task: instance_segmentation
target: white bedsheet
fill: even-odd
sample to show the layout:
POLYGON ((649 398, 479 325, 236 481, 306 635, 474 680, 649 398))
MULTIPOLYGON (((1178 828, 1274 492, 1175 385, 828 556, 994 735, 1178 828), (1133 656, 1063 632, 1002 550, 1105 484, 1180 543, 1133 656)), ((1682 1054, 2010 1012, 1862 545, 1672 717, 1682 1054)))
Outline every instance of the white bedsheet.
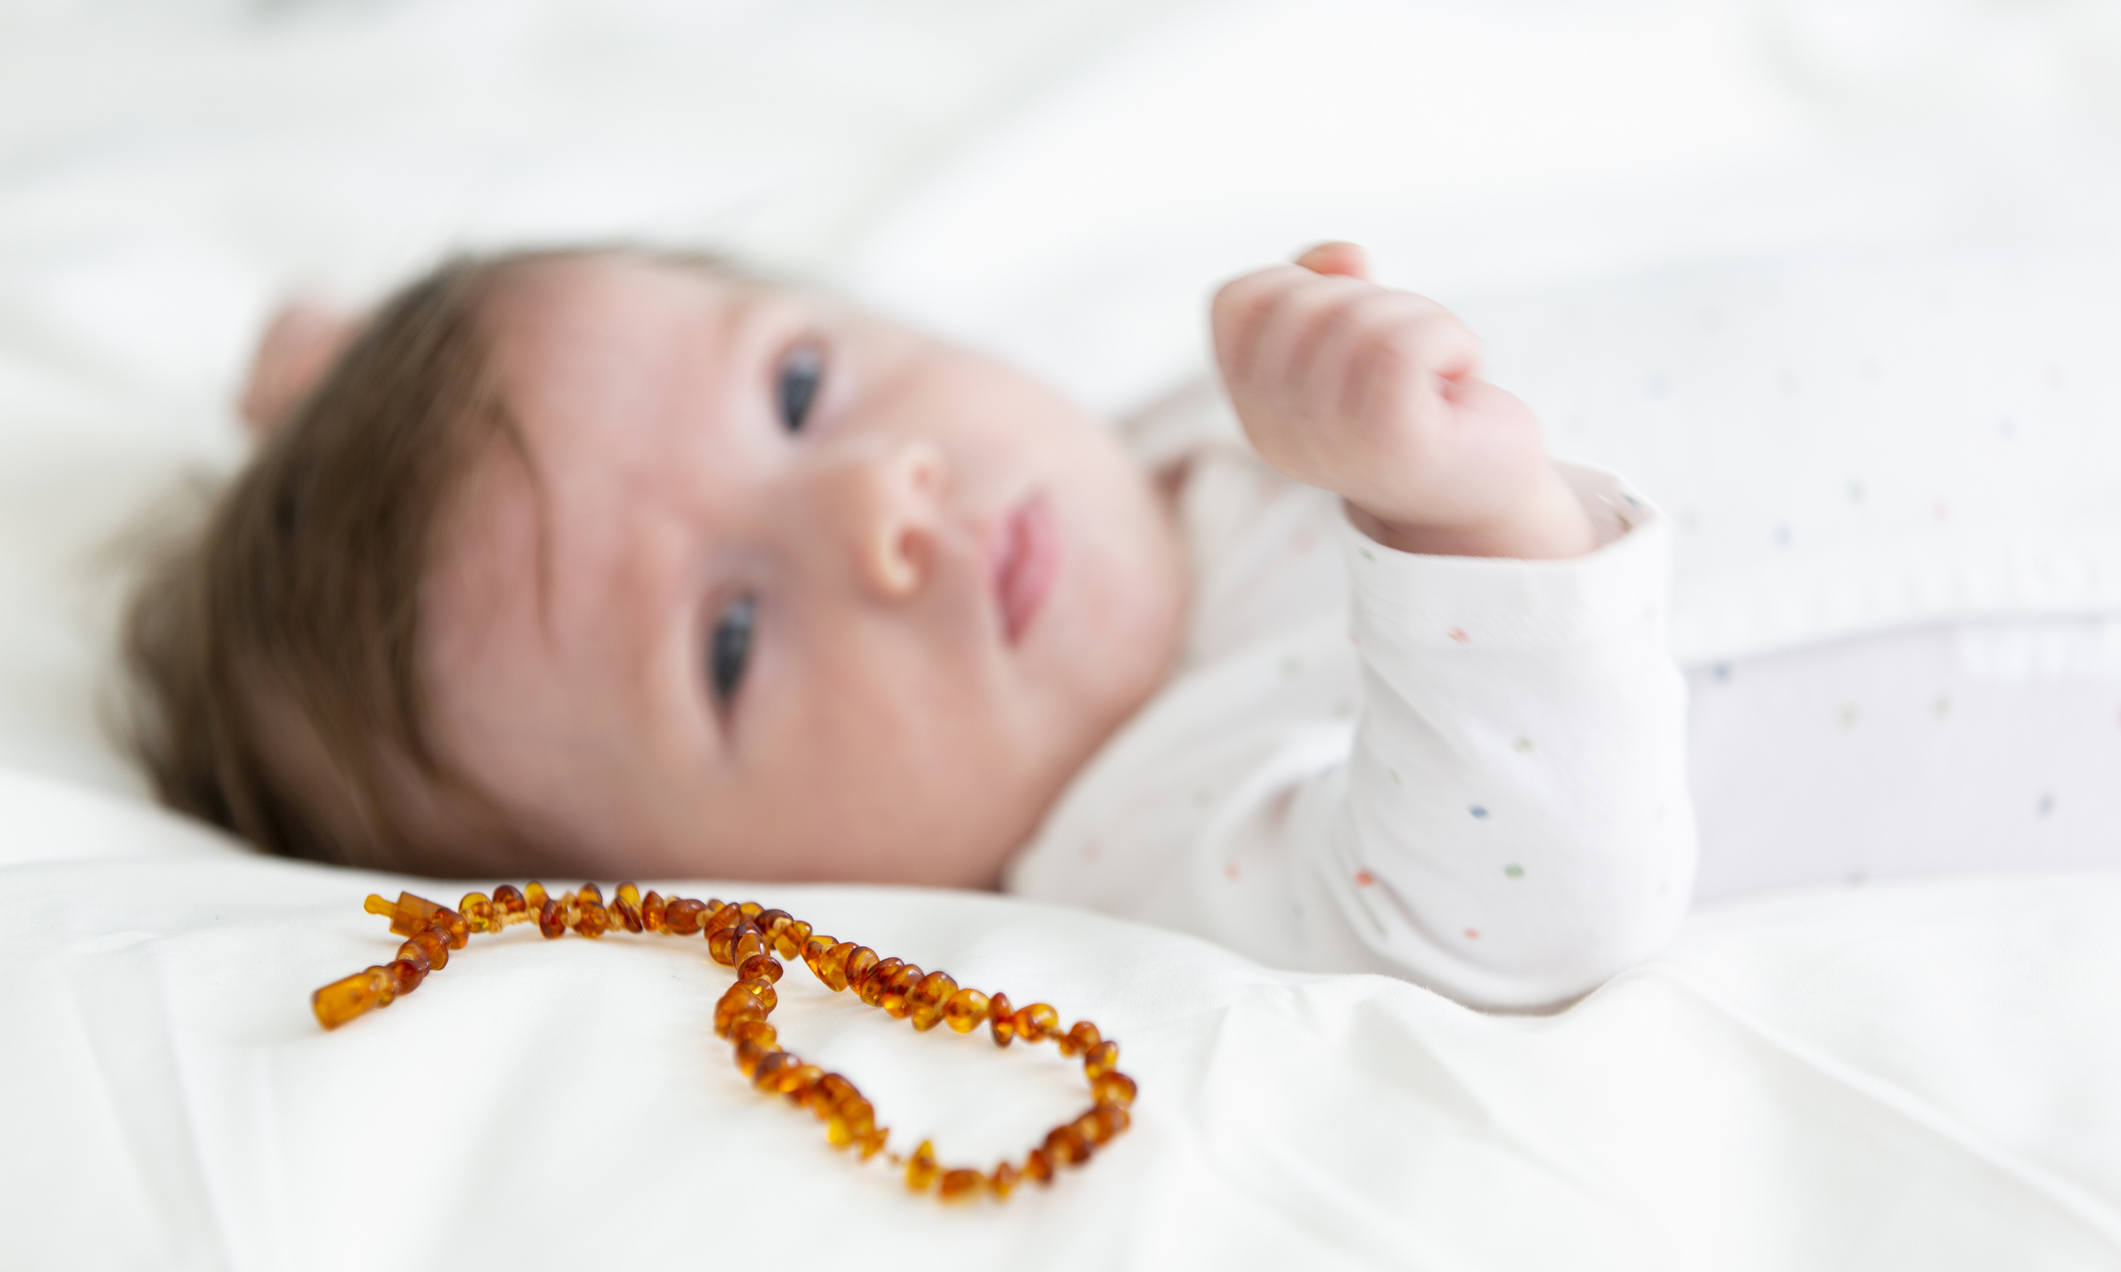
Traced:
MULTIPOLYGON (((1142 1086, 1133 1129, 1089 1167, 1008 1203, 948 1211, 905 1197, 888 1171, 834 1154, 809 1116, 749 1091, 706 1025, 728 976, 697 943, 624 937, 547 943, 525 927, 475 942, 412 996, 328 1036, 310 1018, 309 990, 388 955, 396 943, 360 898, 404 885, 453 901, 438 885, 254 858, 162 815, 36 778, 0 773, 0 968, 0 1267, 400 1269, 768 1260, 806 1267, 1319 1267, 1968 1270, 2114 1268, 2121 1259, 2121 874, 1958 880, 1788 895, 1697 915, 1678 947, 1554 1018, 1485 1017, 1390 978, 1287 975, 1157 929, 990 896, 873 888, 690 886, 688 893, 757 896, 883 950, 1098 1021, 1142 1086)), ((796 966, 783 981, 783 1041, 859 1082, 904 1146, 933 1133, 946 1160, 984 1162, 1021 1149, 1082 1101, 1081 1081, 1051 1051, 998 1053, 981 1035, 923 1034, 819 988, 796 966)))

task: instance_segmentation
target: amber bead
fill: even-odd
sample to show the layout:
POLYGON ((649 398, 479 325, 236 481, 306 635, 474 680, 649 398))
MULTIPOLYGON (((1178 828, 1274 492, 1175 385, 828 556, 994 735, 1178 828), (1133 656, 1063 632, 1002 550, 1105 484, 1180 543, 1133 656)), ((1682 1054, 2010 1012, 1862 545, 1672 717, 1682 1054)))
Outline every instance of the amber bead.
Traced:
POLYGON ((905 966, 904 961, 894 957, 880 959, 856 989, 858 995, 864 1003, 872 1007, 879 1006, 880 997, 897 971, 905 966))
POLYGON ((556 939, 564 935, 567 929, 566 914, 564 907, 556 900, 547 898, 539 913, 538 923, 541 934, 549 939, 556 939))
POLYGON ((978 1198, 986 1183, 985 1177, 976 1170, 960 1168, 944 1171, 939 1182, 939 1195, 945 1202, 961 1202, 978 1198))
POLYGON ((777 1040, 765 1041, 744 1039, 736 1042, 734 1053, 735 1064, 747 1078, 754 1076, 760 1062, 766 1055, 783 1054, 777 1045, 777 1040))
POLYGON ((523 890, 528 908, 533 911, 540 910, 549 897, 549 893, 539 881, 533 880, 526 884, 523 890))
POLYGON ((837 1110, 844 1116, 859 1130, 874 1126, 874 1106, 856 1090, 841 1099, 837 1110))
POLYGON ((848 984, 860 995, 864 983, 879 965, 880 961, 875 952, 866 946, 857 946, 847 957, 845 964, 845 974, 848 984))
POLYGON ((1094 1080, 1116 1070, 1119 1055, 1118 1043, 1111 1041, 1101 1041, 1084 1052, 1083 1066, 1087 1078, 1094 1080))
POLYGON ((744 989, 758 999, 768 1014, 778 1006, 777 992, 771 983, 763 980, 748 979, 737 982, 737 986, 744 989))
POLYGON ((460 900, 457 910, 463 916, 470 931, 479 932, 490 932, 499 931, 502 925, 497 909, 485 895, 476 891, 465 894, 460 900))
POLYGON ((1003 1162, 995 1167, 988 1179, 988 1187, 1000 1198, 1007 1198, 1022 1178, 1021 1173, 1016 1166, 1008 1162, 1003 1162))
POLYGON ((770 1093, 776 1091, 778 1077, 783 1070, 801 1065, 801 1061, 796 1055, 783 1051, 773 1051, 759 1059, 751 1076, 754 1087, 761 1091, 770 1093))
POLYGON ((700 931, 701 916, 704 906, 700 901, 686 898, 676 898, 668 902, 665 912, 665 923, 670 933, 681 935, 689 935, 700 931))
POLYGON ((935 1183, 940 1172, 931 1140, 923 1140, 907 1162, 905 1175, 907 1186, 910 1190, 917 1192, 925 1191, 935 1183))
POLYGON ((1124 1074, 1114 1071, 1101 1076, 1091 1083, 1092 1096, 1095 1103, 1122 1106, 1132 1105, 1137 1095, 1138 1088, 1134 1080, 1124 1074))
POLYGON ((579 901, 573 926, 580 935, 593 939, 598 938, 613 926, 609 912, 599 901, 585 898, 579 901))
POLYGON ((755 901, 739 903, 738 908, 745 918, 755 920, 763 911, 761 905, 755 901))
POLYGON ((392 975, 392 988, 395 994, 403 995, 417 988, 427 974, 428 968, 424 960, 417 962, 401 957, 387 965, 386 970, 392 975))
POLYGON ((1126 1108, 1112 1104, 1099 1104, 1089 1116, 1101 1122, 1105 1128, 1102 1139, 1108 1139, 1126 1130, 1131 1124, 1131 1116, 1126 1108))
POLYGON ((804 1093, 817 1083, 824 1071, 817 1066, 806 1063, 781 1069, 775 1089, 795 1102, 800 1102, 804 1093))
POLYGON ((792 916, 780 909, 767 909, 758 912, 752 919, 754 925, 769 940, 786 924, 793 921, 792 916))
POLYGON ((451 949, 462 949, 468 942, 469 926, 463 916, 454 910, 439 906, 427 917, 427 924, 430 928, 446 932, 451 949))
POLYGON ((908 993, 909 1001, 918 1006, 934 1007, 939 1010, 944 1003, 958 991, 958 984, 946 972, 936 971, 926 974, 908 993))
POLYGON ((843 941, 834 945, 819 956, 816 967, 818 978, 829 988, 836 992, 844 991, 848 985, 846 969, 847 959, 858 947, 852 942, 843 941))
MULTIPOLYGON (((441 970, 447 966, 449 955, 449 945, 440 933, 429 930, 423 930, 410 938, 405 944, 419 948, 426 956, 429 970, 441 970)), ((403 946, 398 956, 404 957, 403 946)))
POLYGON ((1097 1110, 1093 1109, 1079 1117, 1069 1125, 1091 1146, 1101 1145, 1110 1139, 1113 1132, 1112 1125, 1099 1117, 1097 1110))
POLYGON ((740 1043, 748 1041, 765 1044, 769 1050, 777 1046, 777 1030, 769 1021, 762 1019, 752 1019, 736 1022, 729 1032, 729 1040, 733 1043, 740 1043))
POLYGON ((706 937, 708 950, 712 959, 725 965, 732 965, 730 953, 735 937, 734 929, 727 927, 708 932, 706 937))
POLYGON ((1022 1172, 1023 1178, 1031 1180, 1043 1186, 1050 1185, 1053 1178, 1053 1166, 1046 1152, 1042 1148, 1032 1150, 1027 1156, 1022 1172))
POLYGON ((623 884, 607 908, 619 925, 623 925, 629 932, 638 933, 644 930, 644 925, 640 912, 640 902, 634 884, 623 884))
POLYGON ((322 1026, 327 1029, 334 1029, 374 1008, 387 1005, 394 997, 394 991, 390 988, 391 974, 382 967, 372 967, 318 989, 312 996, 313 1011, 322 1026))
POLYGON ((709 936, 716 932, 734 925, 744 918, 740 907, 734 904, 708 905, 700 927, 709 936))
POLYGON ((991 1034, 997 1046, 1008 1047, 1015 1036, 1013 1016, 1014 1007, 1005 993, 996 993, 989 999, 988 1008, 991 1034))
POLYGON ((774 950, 784 959, 793 959, 801 956, 812 933, 811 924, 797 919, 784 927, 773 937, 774 950))
POLYGON ((759 954, 746 959, 738 968, 738 977, 743 980, 761 980, 771 983, 776 983, 782 978, 784 971, 782 964, 769 955, 759 954))
POLYGON ((668 931, 666 919, 667 901, 658 893, 652 890, 645 895, 640 905, 640 913, 643 926, 647 931, 662 933, 668 931))
POLYGON ((1057 1043, 1058 1048, 1064 1056, 1072 1056, 1085 1052, 1094 1047, 1102 1040, 1100 1032, 1093 1023, 1086 1021, 1078 1021, 1057 1043))
MULTIPOLYGON (((397 951, 397 959, 414 962, 419 966, 424 975, 433 965, 427 946, 415 940, 408 939, 397 951)), ((439 938, 430 937, 430 943, 438 942, 439 938)))
POLYGON ((729 963, 733 966, 741 966, 747 959, 766 954, 767 948, 764 939, 758 931, 747 924, 729 930, 738 933, 730 947, 729 963))
POLYGON ((834 937, 815 935, 805 940, 800 956, 815 976, 819 975, 818 970, 819 959, 838 943, 834 937))
POLYGON ((1048 1158, 1055 1167, 1078 1164, 1088 1159, 1091 1152, 1091 1147, 1080 1131, 1072 1124, 1055 1128, 1046 1137, 1043 1147, 1048 1158))
POLYGON ((604 899, 600 887, 592 882, 586 882, 575 892, 578 900, 595 902, 601 906, 604 899))
POLYGON ((736 1024, 749 1020, 763 1021, 768 1014, 759 999, 750 993, 734 986, 717 1005, 714 1018, 714 1029, 718 1036, 729 1037, 736 1024))
POLYGON ((988 1018, 989 997, 978 990, 966 988, 957 990, 944 1005, 942 1011, 945 1022, 957 1033, 968 1033, 988 1018))
POLYGON ((926 1031, 936 1026, 943 1018, 943 1005, 959 990, 956 982, 946 973, 938 971, 928 974, 907 993, 908 1019, 916 1031, 926 1031))
POLYGON ((872 983, 881 981, 877 1005, 895 1017, 905 1018, 911 1010, 909 996, 912 989, 926 976, 918 965, 905 963, 892 971, 888 978, 872 973, 872 983))
POLYGON ((516 915, 525 914, 529 909, 524 892, 511 884, 502 884, 495 889, 492 896, 493 903, 506 915, 516 915))
POLYGON ((1056 1010, 1048 1004, 1034 1003, 1018 1011, 1013 1018, 1014 1035, 1027 1042, 1039 1042, 1058 1033, 1059 1016, 1056 1010))
POLYGON ((829 1110, 848 1100, 860 1098, 859 1092, 849 1080, 836 1073, 826 1073, 820 1080, 816 1090, 819 1098, 829 1110))

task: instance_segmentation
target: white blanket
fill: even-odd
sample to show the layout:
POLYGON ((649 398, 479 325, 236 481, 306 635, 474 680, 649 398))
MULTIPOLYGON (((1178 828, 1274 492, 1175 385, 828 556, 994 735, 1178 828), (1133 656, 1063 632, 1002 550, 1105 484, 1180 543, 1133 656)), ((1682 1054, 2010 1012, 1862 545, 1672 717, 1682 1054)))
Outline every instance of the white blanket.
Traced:
MULTIPOLYGON (((0 775, 0 913, 0 1075, 0 1264, 10 1267, 433 1269, 765 1258, 816 1267, 1324 1267, 1977 1270, 2116 1267, 2121 1251, 2121 876, 1979 879, 1783 896, 1697 916, 1679 946, 1555 1018, 1485 1017, 1394 979, 1283 974, 1165 931, 995 897, 892 889, 690 884, 688 895, 757 896, 837 934, 1100 1024, 1141 1086, 1133 1128, 1090 1165, 1001 1205, 950 1211, 906 1196, 889 1171, 830 1150, 813 1118, 750 1090, 707 1025, 728 976, 695 938, 480 936, 412 996, 327 1036, 309 1015, 309 990, 389 955, 396 942, 360 898, 408 886, 451 903, 443 886, 253 858, 162 816, 36 779, 0 775)), ((791 969, 783 982, 782 1041, 861 1084, 902 1149, 932 1134, 945 1161, 985 1164, 1023 1149, 1085 1102, 1081 1079, 1049 1049, 1000 1053, 980 1034, 916 1033, 791 969)))

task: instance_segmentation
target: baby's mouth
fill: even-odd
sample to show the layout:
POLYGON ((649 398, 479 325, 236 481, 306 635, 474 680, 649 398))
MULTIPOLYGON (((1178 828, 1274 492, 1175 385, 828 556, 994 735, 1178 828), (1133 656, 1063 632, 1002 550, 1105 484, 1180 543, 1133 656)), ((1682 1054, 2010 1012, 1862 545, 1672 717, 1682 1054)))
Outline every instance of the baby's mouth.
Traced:
POLYGON ((1014 645, 1038 613, 1056 577, 1060 554, 1060 533, 1049 503, 1044 495, 1036 492, 1015 507, 1001 522, 990 560, 991 578, 1006 641, 1014 645))

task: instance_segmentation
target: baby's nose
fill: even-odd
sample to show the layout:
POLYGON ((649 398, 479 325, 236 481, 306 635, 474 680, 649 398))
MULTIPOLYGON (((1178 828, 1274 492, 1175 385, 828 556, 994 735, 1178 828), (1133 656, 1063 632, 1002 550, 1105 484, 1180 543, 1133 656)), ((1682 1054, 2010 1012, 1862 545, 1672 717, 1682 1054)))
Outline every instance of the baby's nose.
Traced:
POLYGON ((922 588, 933 568, 941 503, 950 477, 943 450, 931 442, 915 440, 901 443, 863 465, 861 484, 864 513, 858 524, 855 545, 857 571, 864 583, 878 594, 892 600, 910 597, 922 588))

